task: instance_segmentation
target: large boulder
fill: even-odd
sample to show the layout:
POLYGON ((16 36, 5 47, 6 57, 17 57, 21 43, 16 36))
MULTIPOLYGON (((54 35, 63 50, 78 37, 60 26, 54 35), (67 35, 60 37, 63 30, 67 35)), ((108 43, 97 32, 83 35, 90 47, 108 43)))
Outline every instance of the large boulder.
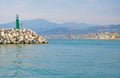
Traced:
POLYGON ((39 35, 35 32, 29 29, 18 29, 12 28, 4 29, 0 28, 0 44, 44 44, 48 43, 45 38, 39 35))

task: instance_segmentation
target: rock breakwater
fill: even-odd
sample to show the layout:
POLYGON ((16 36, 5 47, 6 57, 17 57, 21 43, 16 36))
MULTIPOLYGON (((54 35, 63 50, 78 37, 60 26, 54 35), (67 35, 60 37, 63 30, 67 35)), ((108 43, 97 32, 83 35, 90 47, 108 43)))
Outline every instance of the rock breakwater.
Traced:
POLYGON ((6 29, 0 28, 0 44, 44 44, 48 43, 45 38, 44 38, 41 36, 40 36, 35 32, 29 29, 22 29, 8 28, 6 29))

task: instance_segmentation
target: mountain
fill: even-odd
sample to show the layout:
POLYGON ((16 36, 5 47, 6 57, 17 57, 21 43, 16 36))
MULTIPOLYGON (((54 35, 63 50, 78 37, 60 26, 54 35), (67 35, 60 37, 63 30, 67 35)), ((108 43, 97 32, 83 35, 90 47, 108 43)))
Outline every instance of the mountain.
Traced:
MULTIPOLYGON (((58 28, 65 28, 66 27, 72 29, 79 29, 89 27, 94 25, 92 25, 84 23, 78 23, 72 22, 60 24, 50 22, 44 19, 37 19, 33 20, 23 20, 19 22, 23 25, 23 28, 29 28, 39 33, 40 32, 42 32, 52 30, 58 28)), ((12 23, 1 24, 0 27, 3 28, 12 28, 10 27, 15 28, 15 22, 10 22, 12 23)))
POLYGON ((71 22, 67 23, 61 24, 63 27, 67 27, 79 29, 85 28, 93 26, 96 26, 94 25, 93 25, 85 23, 80 23, 71 22))
MULTIPOLYGON (((109 32, 116 32, 120 33, 120 24, 116 25, 113 24, 109 25, 93 25, 85 23, 79 23, 71 22, 60 24, 55 23, 48 21, 44 19, 37 19, 33 20, 23 20, 19 22, 22 23, 24 29, 25 28, 29 28, 35 31, 40 34, 82 34, 91 33, 100 32, 104 32, 108 31, 109 32)), ((15 22, 10 22, 12 23, 0 24, 0 28, 15 28, 15 22)))
POLYGON ((120 33, 120 24, 116 25, 112 24, 113 25, 104 25, 92 26, 84 28, 79 29, 75 29, 68 27, 63 27, 57 28, 50 30, 42 32, 42 33, 47 34, 83 34, 92 33, 105 32, 115 32, 120 33))
MULTIPOLYGON (((50 30, 55 28, 59 26, 59 24, 53 23, 43 19, 37 19, 33 20, 23 20, 19 22, 23 25, 23 28, 29 28, 37 32, 42 31, 50 30)), ((15 22, 10 22, 12 23, 2 24, 1 23, 0 27, 4 28, 8 28, 12 27, 15 28, 15 22)))

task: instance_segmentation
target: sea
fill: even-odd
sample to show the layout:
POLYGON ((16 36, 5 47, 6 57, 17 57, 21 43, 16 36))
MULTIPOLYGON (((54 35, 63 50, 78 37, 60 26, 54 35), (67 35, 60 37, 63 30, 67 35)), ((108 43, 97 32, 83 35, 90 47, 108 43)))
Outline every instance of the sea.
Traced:
POLYGON ((0 78, 120 78, 120 40, 104 40, 86 39, 47 39, 49 43, 49 44, 4 44, 5 45, 0 44, 0 78))

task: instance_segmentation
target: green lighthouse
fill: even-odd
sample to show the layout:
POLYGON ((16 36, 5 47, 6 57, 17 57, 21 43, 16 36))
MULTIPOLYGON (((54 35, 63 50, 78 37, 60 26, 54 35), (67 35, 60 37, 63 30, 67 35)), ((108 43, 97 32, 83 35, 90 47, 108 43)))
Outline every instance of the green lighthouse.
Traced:
POLYGON ((20 28, 19 23, 19 18, 18 20, 19 17, 17 13, 16 18, 16 29, 19 29, 20 28))

